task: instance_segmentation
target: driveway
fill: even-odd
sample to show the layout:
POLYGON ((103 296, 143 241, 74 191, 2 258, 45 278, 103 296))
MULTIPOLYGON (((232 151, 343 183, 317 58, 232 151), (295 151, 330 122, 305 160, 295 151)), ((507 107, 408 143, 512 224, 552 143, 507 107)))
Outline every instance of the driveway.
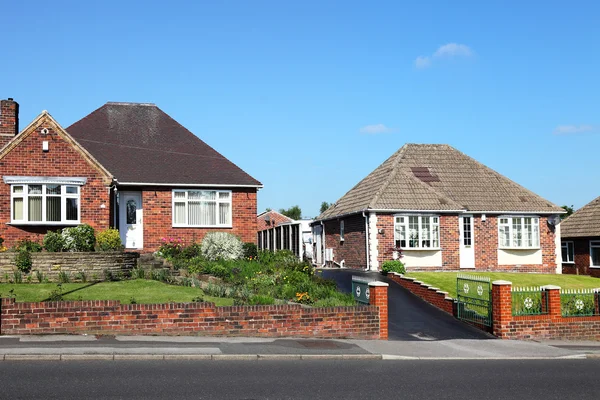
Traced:
POLYGON ((493 336, 460 321, 433 306, 416 296, 406 289, 388 279, 377 272, 366 272, 362 270, 342 269, 320 269, 324 278, 335 280, 339 289, 345 292, 351 292, 352 286, 351 282, 353 275, 373 278, 389 283, 388 298, 388 320, 389 340, 413 341, 461 339, 493 339, 493 336))

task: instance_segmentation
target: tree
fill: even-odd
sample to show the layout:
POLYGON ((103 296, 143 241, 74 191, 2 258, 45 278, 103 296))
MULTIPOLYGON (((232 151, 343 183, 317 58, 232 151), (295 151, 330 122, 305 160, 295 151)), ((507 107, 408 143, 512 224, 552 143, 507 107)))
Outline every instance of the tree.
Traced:
POLYGON ((563 205, 562 208, 568 213, 560 215, 561 219, 561 220, 573 214, 574 210, 573 205, 569 206, 567 205, 563 205))
POLYGON ((297 220, 301 219, 302 212, 301 211, 300 207, 297 205, 295 205, 286 210, 287 209, 280 209, 279 212, 284 215, 292 219, 297 220))
POLYGON ((331 205, 331 204, 325 201, 324 200, 321 204, 320 209, 320 213, 322 213, 326 211, 331 205))

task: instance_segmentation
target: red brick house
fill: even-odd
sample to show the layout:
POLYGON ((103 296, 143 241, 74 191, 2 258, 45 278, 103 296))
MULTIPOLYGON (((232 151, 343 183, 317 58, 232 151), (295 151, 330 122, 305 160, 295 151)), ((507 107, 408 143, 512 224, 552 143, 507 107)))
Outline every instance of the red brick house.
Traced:
POLYGON ((596 277, 600 277, 600 197, 598 197, 575 212, 560 223, 562 252, 562 269, 563 273, 572 274, 579 274, 590 275, 596 277))
POLYGON ((482 270, 556 273, 559 264, 560 232, 555 225, 558 215, 564 213, 563 209, 542 198, 448 145, 406 144, 318 217, 313 224, 315 239, 315 259, 318 264, 328 262, 352 268, 380 269, 382 261, 394 259, 401 249, 402 259, 408 270, 482 270))
POLYGON ((257 191, 262 185, 193 134, 153 104, 125 103, 108 103, 66 129, 62 128, 48 112, 44 111, 19 133, 18 128, 18 104, 11 99, 1 101, 0 128, 0 174, 3 180, 0 186, 0 217, 5 223, 0 226, 0 234, 5 240, 5 245, 10 246, 21 238, 87 222, 98 231, 112 226, 119 229, 125 248, 149 252, 157 249, 163 237, 179 238, 187 242, 198 241, 208 232, 218 230, 237 234, 243 241, 256 243, 256 221, 257 191))

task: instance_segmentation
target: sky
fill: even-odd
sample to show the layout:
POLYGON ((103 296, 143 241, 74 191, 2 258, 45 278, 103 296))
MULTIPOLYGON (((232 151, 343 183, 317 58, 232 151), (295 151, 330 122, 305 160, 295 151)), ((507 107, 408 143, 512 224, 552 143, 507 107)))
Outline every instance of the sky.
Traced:
POLYGON ((5 1, 0 4, 0 18, 2 29, 0 98, 13 97, 20 105, 20 123, 22 128, 45 109, 65 128, 109 101, 152 102, 264 185, 258 194, 258 211, 301 206, 303 217, 317 217, 322 201, 335 202, 405 143, 447 143, 556 204, 579 208, 600 195, 600 175, 594 173, 600 146, 600 3, 592 1, 325 1, 112 1, 5 1))

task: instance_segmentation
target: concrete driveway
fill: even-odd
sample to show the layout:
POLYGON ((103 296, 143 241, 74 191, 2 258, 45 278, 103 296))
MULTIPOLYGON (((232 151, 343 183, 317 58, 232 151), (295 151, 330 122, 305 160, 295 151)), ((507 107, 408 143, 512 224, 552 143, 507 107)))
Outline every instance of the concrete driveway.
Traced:
POLYGON ((351 282, 353 275, 363 276, 389 283, 388 300, 388 318, 389 340, 412 341, 425 341, 459 339, 493 339, 493 336, 460 321, 419 298, 404 288, 388 279, 377 272, 366 272, 361 270, 343 269, 320 269, 324 278, 335 280, 339 289, 345 292, 351 292, 352 286, 351 282))

